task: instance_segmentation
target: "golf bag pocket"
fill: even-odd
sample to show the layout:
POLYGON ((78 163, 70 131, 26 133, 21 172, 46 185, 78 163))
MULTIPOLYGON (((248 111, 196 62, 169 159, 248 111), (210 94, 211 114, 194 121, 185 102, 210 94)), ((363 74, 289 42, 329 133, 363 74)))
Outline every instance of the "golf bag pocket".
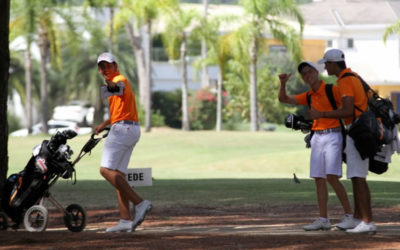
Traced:
POLYGON ((45 174, 47 171, 48 170, 45 159, 41 157, 37 157, 35 160, 35 166, 36 168, 40 173, 45 174))
POLYGON ((23 179, 21 175, 19 174, 14 174, 10 176, 7 181, 10 189, 9 198, 9 206, 12 207, 16 207, 20 205, 20 201, 19 198, 21 194, 22 185, 23 183, 23 179))
POLYGON ((388 170, 388 163, 386 162, 380 161, 373 158, 370 158, 369 161, 369 171, 370 171, 374 173, 379 175, 382 174, 388 170))

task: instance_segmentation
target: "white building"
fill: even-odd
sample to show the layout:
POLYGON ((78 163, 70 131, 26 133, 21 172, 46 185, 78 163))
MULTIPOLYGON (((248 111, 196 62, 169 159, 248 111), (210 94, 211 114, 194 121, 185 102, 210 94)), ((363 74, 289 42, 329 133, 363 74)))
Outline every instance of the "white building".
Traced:
POLYGON ((306 21, 306 25, 304 35, 304 39, 322 39, 326 41, 326 48, 338 48, 344 51, 348 65, 363 76, 370 83, 374 85, 389 84, 400 84, 400 56, 399 37, 396 35, 390 36, 385 44, 383 41, 383 35, 387 27, 397 21, 400 13, 400 1, 376 0, 321 0, 308 4, 301 5, 301 10, 306 21), (311 30, 312 28, 325 31, 323 33, 316 33, 311 30))
POLYGON ((397 22, 400 14, 400 1, 388 0, 320 0, 307 4, 300 5, 300 8, 306 23, 303 39, 320 39, 326 41, 326 49, 333 48, 337 48, 343 50, 345 54, 347 66, 351 68, 358 73, 384 97, 392 97, 395 106, 399 105, 397 110, 400 110, 400 100, 397 104, 397 97, 400 93, 400 41, 398 35, 390 35, 385 44, 383 41, 383 36, 387 27, 397 22))

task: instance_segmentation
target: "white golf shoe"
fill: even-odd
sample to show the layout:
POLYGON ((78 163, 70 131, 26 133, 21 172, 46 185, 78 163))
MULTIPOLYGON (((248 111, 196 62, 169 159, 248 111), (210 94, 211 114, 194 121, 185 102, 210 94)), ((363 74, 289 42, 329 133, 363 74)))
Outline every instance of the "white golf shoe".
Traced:
POLYGON ((302 227, 306 231, 328 230, 332 229, 331 228, 331 224, 329 220, 324 220, 320 218, 318 218, 311 224, 302 227))
POLYGON ((346 233, 353 234, 376 234, 376 227, 374 223, 373 222, 367 223, 366 223, 363 221, 360 222, 355 228, 346 230, 346 233))
POLYGON ((361 223, 361 220, 357 219, 354 218, 353 215, 343 215, 341 222, 336 225, 337 228, 341 230, 353 229, 354 228, 360 223, 361 223))
POLYGON ((142 202, 135 206, 135 216, 132 225, 132 231, 135 231, 136 227, 140 225, 145 218, 148 212, 150 212, 152 208, 152 206, 151 202, 147 200, 143 200, 142 202))
POLYGON ((134 222, 125 220, 120 220, 118 224, 116 226, 109 228, 106 229, 106 232, 132 232, 132 223, 134 222))

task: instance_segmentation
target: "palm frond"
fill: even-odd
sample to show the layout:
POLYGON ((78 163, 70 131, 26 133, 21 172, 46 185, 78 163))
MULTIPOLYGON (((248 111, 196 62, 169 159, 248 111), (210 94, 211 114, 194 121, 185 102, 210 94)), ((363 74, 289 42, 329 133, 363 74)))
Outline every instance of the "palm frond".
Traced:
POLYGON ((390 35, 396 34, 400 35, 400 21, 397 22, 387 28, 386 29, 383 36, 383 41, 386 43, 387 40, 390 35))

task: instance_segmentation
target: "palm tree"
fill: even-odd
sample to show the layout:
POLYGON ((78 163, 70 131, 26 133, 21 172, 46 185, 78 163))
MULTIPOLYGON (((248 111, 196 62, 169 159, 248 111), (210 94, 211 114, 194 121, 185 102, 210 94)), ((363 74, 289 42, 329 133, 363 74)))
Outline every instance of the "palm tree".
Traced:
MULTIPOLYGON (((25 87, 17 89, 26 107, 27 127, 29 132, 31 130, 33 119, 32 111, 33 103, 36 99, 40 102, 41 118, 45 133, 47 130, 48 110, 49 104, 54 97, 49 92, 59 85, 59 80, 49 88, 47 84, 50 66, 48 63, 51 54, 51 67, 57 66, 58 69, 61 68, 61 59, 59 51, 61 37, 73 30, 73 25, 67 9, 68 6, 59 4, 57 5, 46 2, 34 0, 17 0, 12 2, 11 11, 12 9, 12 18, 10 24, 12 28, 10 35, 11 40, 18 38, 23 38, 27 47, 23 49, 25 56, 24 62, 25 66, 25 81, 20 81, 25 83, 25 87), (32 73, 34 62, 31 57, 31 44, 37 43, 40 47, 41 58, 40 65, 40 98, 34 98, 33 91, 33 75, 32 73), (56 18, 65 22, 60 26, 59 21, 55 22, 56 18), (64 32, 59 32, 62 27, 64 32)), ((68 39, 67 45, 74 44, 77 34, 71 34, 72 39, 68 39)))
MULTIPOLYGON (((29 20, 23 21, 31 26, 25 30, 28 34, 25 34, 27 42, 27 53, 29 53, 29 44, 35 39, 39 47, 40 55, 40 102, 42 130, 47 134, 47 121, 49 117, 48 102, 47 77, 48 79, 48 63, 50 58, 51 65, 54 66, 61 67, 61 62, 59 52, 60 41, 59 40, 59 25, 56 21, 56 17, 65 21, 65 26, 73 30, 71 18, 64 7, 52 2, 34 1, 32 0, 27 3, 29 15, 22 17, 29 20), (37 36, 33 36, 33 34, 37 34, 37 36)), ((27 92, 30 89, 28 85, 27 92)), ((28 54, 27 58, 29 58, 29 54, 28 54)))
POLYGON ((245 24, 246 28, 241 30, 247 31, 240 38, 247 40, 248 50, 247 54, 249 59, 250 85, 250 113, 251 131, 258 131, 259 127, 257 103, 257 74, 258 46, 260 41, 264 36, 263 32, 267 24, 269 34, 274 38, 283 42, 288 47, 294 58, 298 60, 301 56, 298 36, 295 35, 294 29, 281 20, 281 15, 290 16, 295 18, 298 22, 300 26, 300 32, 302 32, 304 22, 295 0, 272 0, 268 1, 262 0, 240 0, 241 3, 250 19, 248 24, 245 24))
POLYGON ((220 26, 223 21, 231 20, 231 17, 225 16, 227 17, 214 18, 209 21, 202 19, 198 28, 193 31, 194 35, 205 41, 207 46, 209 49, 206 59, 202 59, 201 65, 204 66, 213 64, 218 66, 217 89, 217 100, 216 131, 220 131, 222 127, 222 94, 223 82, 225 77, 228 60, 230 59, 231 55, 231 42, 232 36, 228 34, 222 35, 219 31, 220 26))
POLYGON ((24 52, 25 58, 24 62, 25 70, 25 91, 26 99, 25 103, 26 117, 27 122, 26 125, 29 134, 32 130, 33 121, 32 118, 32 108, 33 104, 32 97, 32 68, 31 47, 37 27, 37 23, 31 20, 35 19, 35 1, 24 0, 26 1, 13 1, 12 4, 13 4, 12 8, 14 15, 14 17, 10 24, 14 28, 12 28, 10 36, 11 40, 12 40, 21 36, 25 38, 26 48, 24 52))
POLYGON ((116 8, 119 1, 120 0, 86 0, 83 5, 85 9, 90 6, 91 7, 95 7, 93 8, 98 9, 107 8, 109 11, 109 19, 108 23, 109 23, 106 30, 106 36, 109 38, 108 43, 108 52, 112 53, 113 51, 114 27, 114 22, 113 24, 114 19, 114 15, 115 9, 116 8))
POLYGON ((168 54, 170 59, 174 60, 178 57, 177 48, 180 47, 180 59, 182 74, 182 130, 189 131, 190 129, 188 109, 188 89, 187 66, 187 46, 189 30, 188 30, 193 21, 198 17, 198 13, 194 10, 184 11, 180 8, 171 9, 171 17, 164 32, 163 36, 163 40, 166 46, 166 50, 168 54))
MULTIPOLYGON (((8 169, 8 136, 7 113, 8 82, 9 72, 10 59, 9 44, 9 32, 10 10, 10 0, 2 0, 0 3, 0 33, 2 34, 0 37, 0 104, 0 190, 2 190, 5 183, 8 169)), ((2 197, 1 198, 2 194, 0 194, 0 202, 2 197)))
POLYGON ((37 16, 36 16, 38 24, 38 43, 40 54, 40 71, 41 79, 40 83, 41 109, 41 114, 42 132, 48 133, 47 122, 49 118, 48 92, 47 88, 48 62, 50 61, 53 67, 61 68, 60 43, 60 24, 58 24, 57 18, 61 18, 65 23, 65 29, 74 30, 71 14, 68 10, 68 5, 63 6, 59 4, 51 2, 46 2, 38 1, 37 4, 37 16))
POLYGON ((93 120, 93 125, 97 125, 104 121, 104 104, 100 94, 100 88, 102 80, 99 75, 97 70, 96 61, 98 54, 100 53, 99 48, 107 48, 107 40, 104 36, 104 29, 97 21, 85 16, 85 20, 81 24, 81 28, 90 34, 89 40, 83 40, 76 48, 65 46, 61 50, 65 64, 59 78, 65 87, 64 88, 64 95, 59 100, 63 103, 67 100, 75 99, 82 100, 88 100, 91 104, 92 102, 95 109, 93 120))
MULTIPOLYGON (((210 81, 209 76, 207 69, 207 65, 202 65, 202 72, 201 76, 202 84, 201 84, 203 88, 206 87, 207 87, 210 85, 210 81)), ((201 56, 204 61, 207 57, 207 42, 204 37, 201 40, 201 56)), ((207 24, 208 14, 208 0, 203 0, 203 8, 204 6, 203 13, 203 21, 206 25, 207 24)))
POLYGON ((152 41, 151 37, 153 21, 160 16, 161 11, 178 5, 178 0, 122 0, 122 5, 118 14, 116 14, 116 19, 118 19, 115 24, 117 27, 123 25, 129 35, 137 62, 139 81, 140 104, 144 107, 145 113, 145 131, 148 132, 151 130, 151 95, 152 89, 151 85, 152 73, 151 67, 152 41))
MULTIPOLYGON (((105 31, 104 30, 105 34, 108 39, 108 52, 113 53, 113 49, 114 45, 113 41, 114 37, 114 12, 117 5, 119 1, 117 0, 86 0, 83 5, 85 10, 90 6, 97 10, 101 10, 106 7, 109 11, 108 25, 105 31)), ((105 106, 100 94, 96 95, 95 105, 94 124, 98 124, 103 121, 104 111, 104 106, 105 106)), ((101 51, 96 51, 95 54, 101 53, 101 51)))
POLYGON ((140 24, 135 18, 137 9, 135 7, 130 1, 124 0, 121 7, 114 17, 114 27, 117 32, 121 27, 125 27, 126 32, 129 38, 130 43, 136 60, 138 80, 139 90, 139 102, 142 107, 144 107, 146 102, 144 98, 145 84, 149 81, 145 78, 147 77, 146 70, 146 64, 145 60, 143 44, 140 24))

